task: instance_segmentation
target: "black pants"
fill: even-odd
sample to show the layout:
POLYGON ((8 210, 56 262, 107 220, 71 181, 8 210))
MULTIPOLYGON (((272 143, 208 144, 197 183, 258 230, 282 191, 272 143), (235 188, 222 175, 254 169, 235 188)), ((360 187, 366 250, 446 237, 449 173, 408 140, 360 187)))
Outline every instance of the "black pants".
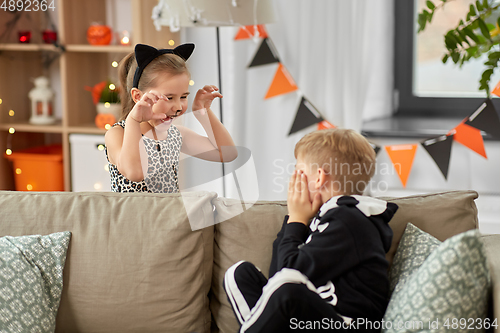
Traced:
POLYGON ((274 333, 289 332, 313 332, 344 331, 348 327, 343 318, 339 316, 332 306, 325 301, 315 292, 311 290, 315 287, 298 271, 285 269, 279 272, 268 281, 262 273, 251 263, 241 261, 229 268, 225 275, 223 285, 236 316, 241 326, 240 332, 270 332, 274 333))

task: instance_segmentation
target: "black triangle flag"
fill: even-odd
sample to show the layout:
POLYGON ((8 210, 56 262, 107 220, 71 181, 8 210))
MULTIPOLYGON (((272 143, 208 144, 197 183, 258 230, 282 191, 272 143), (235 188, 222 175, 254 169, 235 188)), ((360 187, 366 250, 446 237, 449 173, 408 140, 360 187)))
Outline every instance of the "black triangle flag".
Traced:
POLYGON ((276 52, 274 46, 268 38, 264 38, 258 50, 251 63, 248 67, 252 67, 257 66, 280 62, 276 52))
POLYGON ((445 179, 447 179, 453 139, 453 135, 444 135, 442 136, 425 140, 421 144, 426 150, 433 159, 439 168, 443 175, 445 179))
POLYGON ((495 138, 500 138, 500 121, 499 116, 491 100, 492 99, 488 99, 482 103, 476 111, 470 116, 466 120, 465 124, 469 125, 485 132, 489 134, 495 138))
POLYGON ((378 155, 379 151, 380 151, 381 147, 375 144, 370 142, 371 147, 374 149, 376 155, 378 155))
POLYGON ((324 120, 316 108, 304 97, 302 97, 299 107, 297 111, 295 119, 289 134, 290 135, 307 127, 320 122, 324 120))

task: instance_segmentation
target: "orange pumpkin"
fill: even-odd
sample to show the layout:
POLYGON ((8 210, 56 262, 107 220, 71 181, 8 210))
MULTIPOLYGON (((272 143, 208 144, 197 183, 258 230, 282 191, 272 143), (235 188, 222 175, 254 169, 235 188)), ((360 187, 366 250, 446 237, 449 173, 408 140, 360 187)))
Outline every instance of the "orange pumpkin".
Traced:
POLYGON ((88 42, 92 45, 109 45, 111 41, 112 37, 112 31, 110 27, 106 25, 94 24, 88 28, 87 33, 87 38, 88 42))
POLYGON ((95 123, 97 127, 102 129, 106 129, 106 125, 110 125, 109 126, 113 125, 116 121, 116 119, 114 115, 109 113, 99 113, 95 118, 95 123))

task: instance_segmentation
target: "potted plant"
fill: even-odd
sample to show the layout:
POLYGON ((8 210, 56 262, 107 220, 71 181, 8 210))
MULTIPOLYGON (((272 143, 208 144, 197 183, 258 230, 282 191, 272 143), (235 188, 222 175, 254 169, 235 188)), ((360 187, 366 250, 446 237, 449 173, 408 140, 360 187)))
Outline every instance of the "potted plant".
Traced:
MULTIPOLYGON (((473 58, 478 58, 483 55, 488 55, 488 60, 484 63, 485 68, 479 81, 479 90, 484 90, 489 98, 490 96, 490 79, 500 60, 500 4, 498 1, 480 0, 475 1, 471 0, 468 12, 459 22, 457 26, 447 32, 444 37, 444 42, 447 50, 442 59, 443 64, 450 60, 456 64, 461 66, 473 58)), ((419 32, 424 30, 429 23, 431 23, 435 12, 441 9, 452 0, 430 0, 426 2, 426 8, 419 12, 418 17, 419 32)))
POLYGON ((97 114, 111 114, 116 118, 114 119, 119 119, 121 112, 122 108, 120 103, 119 90, 112 81, 108 80, 109 81, 103 81, 97 84, 92 87, 86 87, 86 89, 92 93, 93 101, 96 106, 97 114))

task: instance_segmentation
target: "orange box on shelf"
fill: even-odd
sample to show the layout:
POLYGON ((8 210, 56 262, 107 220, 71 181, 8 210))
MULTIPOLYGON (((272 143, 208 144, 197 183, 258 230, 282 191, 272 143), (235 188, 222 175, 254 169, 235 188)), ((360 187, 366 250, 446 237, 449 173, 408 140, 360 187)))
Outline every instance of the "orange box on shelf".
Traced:
POLYGON ((13 151, 11 155, 5 155, 6 158, 13 162, 13 166, 15 183, 15 189, 18 191, 64 191, 63 161, 62 152, 62 145, 58 144, 55 145, 41 146, 18 151, 13 151))

